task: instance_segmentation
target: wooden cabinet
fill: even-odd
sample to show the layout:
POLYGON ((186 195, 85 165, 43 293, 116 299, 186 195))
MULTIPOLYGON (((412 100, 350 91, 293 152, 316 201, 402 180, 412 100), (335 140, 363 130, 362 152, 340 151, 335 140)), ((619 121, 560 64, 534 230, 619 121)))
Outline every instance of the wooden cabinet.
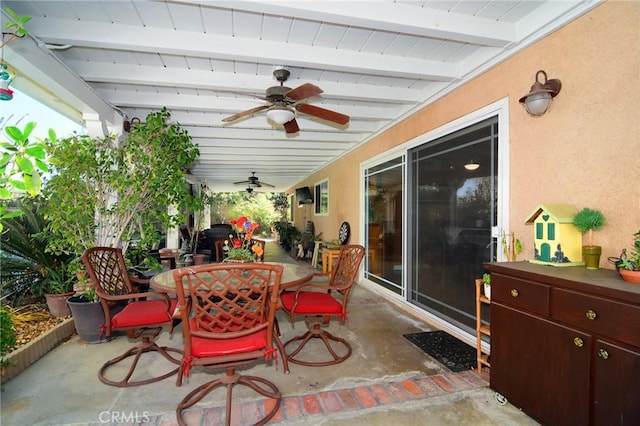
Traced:
POLYGON ((491 387, 515 405, 545 425, 640 425, 640 286, 624 283, 613 270, 588 270, 582 267, 557 268, 520 262, 485 264, 492 278, 491 323, 491 387))
POLYGON ((490 325, 482 322, 482 309, 483 305, 490 305, 490 299, 482 292, 483 284, 482 279, 475 279, 476 293, 476 333, 477 355, 477 369, 480 374, 482 370, 483 365, 489 367, 490 367, 489 354, 484 354, 482 348, 483 336, 490 337, 490 325))

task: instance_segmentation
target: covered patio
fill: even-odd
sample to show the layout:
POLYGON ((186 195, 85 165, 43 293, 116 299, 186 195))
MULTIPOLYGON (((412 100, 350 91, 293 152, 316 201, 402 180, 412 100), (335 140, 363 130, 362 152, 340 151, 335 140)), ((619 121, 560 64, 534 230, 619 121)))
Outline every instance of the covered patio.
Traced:
MULTIPOLYGON (((480 376, 473 370, 454 373, 405 339, 403 334, 436 329, 432 325, 381 298, 363 286, 357 285, 349 303, 349 319, 345 327, 333 322, 329 325, 331 332, 350 341, 353 347, 353 355, 342 364, 326 367, 305 367, 292 364, 289 376, 283 373, 281 359, 274 363, 261 363, 251 367, 251 374, 262 376, 276 383, 283 395, 283 406, 270 424, 317 424, 330 425, 351 424, 355 421, 372 425, 415 424, 531 425, 538 424, 511 405, 499 405, 488 386, 489 370, 484 369, 480 376)), ((70 340, 60 345, 19 375, 3 385, 2 406, 2 420, 4 424, 58 425, 63 424, 137 424, 166 425, 176 424, 175 408, 179 400, 197 386, 211 379, 211 375, 224 373, 194 369, 188 381, 181 387, 175 387, 175 376, 154 384, 139 387, 123 388, 110 387, 99 382, 97 372, 102 363, 125 350, 131 343, 123 334, 108 343, 88 345, 74 335, 70 340)), ((200 403, 185 416, 189 424, 220 424, 223 414, 224 392, 217 392, 200 403)), ((236 395, 242 402, 234 405, 242 412, 243 424, 254 424, 253 416, 262 411, 261 400, 243 398, 242 389, 236 395)), ((278 312, 283 341, 305 328, 302 320, 297 321, 294 329, 286 316, 278 312)), ((268 242, 266 261, 295 262, 274 242, 268 242)), ((163 332, 159 340, 163 345, 181 347, 181 325, 173 333, 163 332)), ((158 358, 146 365, 148 369, 160 368, 164 360, 158 358)))

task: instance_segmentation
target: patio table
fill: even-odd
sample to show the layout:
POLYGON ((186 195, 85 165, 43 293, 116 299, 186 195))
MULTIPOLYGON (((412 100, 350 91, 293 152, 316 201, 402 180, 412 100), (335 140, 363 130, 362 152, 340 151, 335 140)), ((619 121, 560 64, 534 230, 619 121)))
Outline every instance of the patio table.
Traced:
MULTIPOLYGON (((264 262, 267 264, 275 264, 283 266, 283 274, 281 280, 281 289, 291 288, 305 283, 311 279, 316 271, 307 265, 294 263, 274 262, 264 262)), ((150 287, 157 291, 173 294, 176 294, 175 282, 173 276, 173 270, 166 270, 154 276, 150 280, 150 287)))

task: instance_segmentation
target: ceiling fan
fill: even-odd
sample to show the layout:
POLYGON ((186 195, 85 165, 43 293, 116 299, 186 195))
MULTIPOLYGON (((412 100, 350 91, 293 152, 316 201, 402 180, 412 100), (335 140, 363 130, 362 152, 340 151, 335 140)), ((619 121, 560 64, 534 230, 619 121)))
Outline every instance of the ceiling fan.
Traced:
POLYGON ((322 93, 322 89, 308 82, 293 89, 283 85, 290 75, 289 71, 285 69, 278 69, 273 72, 275 79, 280 82, 280 86, 269 87, 266 91, 265 97, 257 97, 269 102, 267 104, 237 113, 223 119, 222 122, 232 122, 244 117, 266 110, 268 118, 284 126, 285 132, 288 134, 299 132, 299 128, 295 116, 296 111, 338 124, 345 125, 349 122, 349 116, 323 108, 306 103, 300 102, 304 100, 322 93))
POLYGON ((261 182, 257 176, 255 176, 256 172, 251 172, 252 174, 253 175, 249 176, 247 180, 242 181, 234 182, 234 184, 248 184, 248 187, 256 187, 261 188, 259 187, 265 186, 275 188, 275 185, 270 184, 265 182, 261 182))

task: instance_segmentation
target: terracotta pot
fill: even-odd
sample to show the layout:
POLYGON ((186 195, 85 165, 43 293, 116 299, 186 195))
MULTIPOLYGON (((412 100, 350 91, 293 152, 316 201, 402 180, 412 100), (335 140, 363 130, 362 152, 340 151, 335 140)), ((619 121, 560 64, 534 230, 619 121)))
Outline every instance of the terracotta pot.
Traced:
POLYGON ((67 304, 67 300, 75 294, 74 292, 66 292, 68 293, 63 293, 45 294, 45 297, 49 311, 55 317, 63 317, 72 316, 68 305, 67 304))
POLYGON ((206 256, 203 254, 195 254, 194 253, 193 258, 194 265, 200 265, 204 263, 204 260, 206 256))
POLYGON ((620 267, 619 272, 623 280, 627 282, 632 283, 640 284, 640 271, 631 271, 620 267))

